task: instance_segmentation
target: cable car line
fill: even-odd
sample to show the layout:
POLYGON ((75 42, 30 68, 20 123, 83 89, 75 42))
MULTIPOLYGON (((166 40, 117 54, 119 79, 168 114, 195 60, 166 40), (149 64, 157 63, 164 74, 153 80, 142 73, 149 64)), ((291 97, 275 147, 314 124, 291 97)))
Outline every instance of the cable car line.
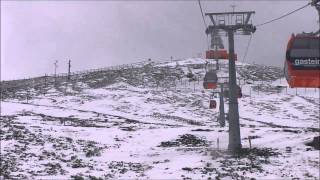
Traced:
POLYGON ((247 45, 244 56, 242 62, 244 63, 246 61, 246 57, 251 43, 252 38, 252 34, 251 33, 250 38, 247 45))
POLYGON ((305 8, 310 5, 311 5, 311 2, 297 9, 283 15, 279 17, 268 21, 254 26, 256 26, 256 27, 265 25, 273 22, 283 18, 292 14, 300 10, 305 8))
MULTIPOLYGON (((198 2, 199 6, 203 21, 205 28, 206 30, 208 26, 205 20, 204 14, 203 11, 200 0, 198 0, 198 2)), ((209 41, 208 38, 208 34, 207 36, 207 40, 206 38, 208 50, 210 49, 209 41)))
POLYGON ((200 0, 198 0, 198 2, 200 9, 202 17, 205 27, 206 29, 208 27, 204 17, 203 9, 202 8, 200 0))

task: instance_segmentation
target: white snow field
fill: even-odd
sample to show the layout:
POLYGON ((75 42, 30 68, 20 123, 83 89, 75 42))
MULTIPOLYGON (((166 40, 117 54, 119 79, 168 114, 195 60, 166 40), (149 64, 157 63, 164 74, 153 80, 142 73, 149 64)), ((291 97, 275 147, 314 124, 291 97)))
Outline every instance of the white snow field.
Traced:
MULTIPOLYGON (((205 71, 204 65, 206 60, 200 58, 161 63, 147 63, 141 66, 122 69, 106 70, 73 75, 70 81, 66 82, 66 77, 59 77, 55 85, 53 78, 19 81, 2 83, 1 120, 1 179, 206 179, 319 179, 319 150, 306 144, 319 134, 319 89, 296 89, 286 88, 287 84, 279 68, 247 64, 237 63, 237 77, 243 92, 243 97, 239 99, 240 122, 243 151, 240 155, 233 155, 227 151, 228 143, 228 121, 225 127, 220 127, 218 121, 218 109, 208 109, 211 90, 203 90, 202 81, 205 71), (194 81, 190 80, 185 75, 191 71, 195 76, 194 81), (249 149, 249 136, 253 145, 249 149)), ((218 73, 220 77, 227 77, 227 61, 220 60, 221 68, 218 73)), ((227 101, 224 108, 228 111, 227 101)))

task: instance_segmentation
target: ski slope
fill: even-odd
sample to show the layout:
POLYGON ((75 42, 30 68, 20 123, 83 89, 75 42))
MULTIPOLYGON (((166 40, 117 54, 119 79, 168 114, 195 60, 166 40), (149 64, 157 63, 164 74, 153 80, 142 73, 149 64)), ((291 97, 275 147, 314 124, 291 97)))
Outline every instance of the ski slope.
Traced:
MULTIPOLYGON (((72 178, 131 179, 206 179, 210 178, 225 179, 294 179, 319 179, 319 151, 305 144, 319 134, 319 89, 295 89, 285 88, 286 84, 279 69, 274 67, 237 63, 237 76, 244 95, 239 101, 239 107, 242 145, 244 150, 241 155, 235 156, 227 152, 228 142, 228 122, 225 127, 220 127, 217 121, 218 109, 208 109, 211 91, 202 89, 202 79, 205 73, 205 59, 196 58, 177 61, 148 64, 138 67, 86 75, 78 75, 70 82, 60 81, 56 86, 52 83, 45 87, 35 87, 31 85, 6 92, 1 103, 1 157, 4 161, 1 165, 2 178, 35 179, 68 179, 72 178), (185 75, 191 70, 199 79, 190 82, 185 75), (249 150, 249 136, 251 140, 251 150, 249 150), (30 98, 26 99, 27 94, 30 98)), ((227 62, 220 61, 221 68, 217 74, 221 77, 227 76, 227 62)), ((229 106, 225 103, 226 113, 229 106)))

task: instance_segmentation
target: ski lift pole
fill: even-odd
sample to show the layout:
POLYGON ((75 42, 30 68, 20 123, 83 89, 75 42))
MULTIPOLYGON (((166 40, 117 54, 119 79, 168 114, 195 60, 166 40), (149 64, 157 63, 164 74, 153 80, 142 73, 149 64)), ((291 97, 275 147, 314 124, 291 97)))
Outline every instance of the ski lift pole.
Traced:
POLYGON ((228 112, 229 118, 229 142, 228 149, 232 150, 233 151, 239 151, 241 148, 241 141, 240 132, 239 117, 238 102, 237 98, 236 85, 236 71, 234 55, 234 31, 235 30, 232 29, 228 30, 229 48, 229 56, 230 54, 229 61, 229 114, 228 112))
POLYGON ((71 71, 71 60, 69 60, 68 63, 68 78, 67 76, 68 81, 70 81, 71 71))
POLYGON ((56 87, 57 84, 57 73, 58 61, 56 60, 54 64, 54 83, 56 87))
POLYGON ((215 48, 215 52, 216 51, 214 55, 215 55, 216 66, 216 70, 219 70, 219 61, 217 55, 218 48, 216 44, 215 48))
POLYGON ((209 34, 217 30, 221 30, 225 31, 228 35, 229 47, 229 111, 228 115, 229 123, 229 140, 228 149, 235 153, 240 152, 242 146, 241 143, 240 131, 239 114, 237 95, 237 85, 235 60, 234 43, 234 33, 238 31, 245 35, 249 35, 255 32, 256 28, 251 24, 249 24, 250 19, 251 15, 255 13, 254 11, 248 11, 244 12, 233 12, 211 13, 206 13, 205 15, 209 16, 213 24, 206 29, 206 33, 209 34), (238 16, 242 17, 241 21, 224 21, 229 18, 233 16, 238 16), (224 19, 216 22, 215 17, 223 17, 224 19))
POLYGON ((224 104, 224 99, 223 92, 224 92, 223 88, 223 84, 219 85, 221 86, 221 92, 219 94, 219 99, 220 103, 219 108, 219 121, 220 127, 224 127, 225 125, 225 119, 224 104))

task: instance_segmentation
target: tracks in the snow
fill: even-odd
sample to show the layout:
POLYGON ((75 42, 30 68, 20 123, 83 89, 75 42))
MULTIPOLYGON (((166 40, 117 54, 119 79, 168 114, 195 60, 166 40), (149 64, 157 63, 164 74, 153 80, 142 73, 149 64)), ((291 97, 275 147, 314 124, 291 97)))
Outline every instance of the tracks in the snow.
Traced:
MULTIPOLYGON (((110 117, 116 119, 121 119, 125 121, 122 123, 128 123, 128 124, 132 123, 136 124, 155 125, 171 127, 178 127, 178 125, 167 124, 165 123, 160 123, 144 122, 117 115, 114 115, 97 112, 96 111, 77 109, 64 107, 60 106, 48 105, 43 105, 31 103, 18 102, 4 101, 2 102, 5 102, 14 103, 28 105, 40 107, 55 108, 64 110, 68 110, 77 111, 81 113, 91 113, 93 114, 97 117, 102 117, 106 119, 109 119, 110 117)), ((95 119, 96 122, 106 122, 105 120, 101 120, 95 119)), ((33 111, 33 114, 37 115, 41 115, 38 113, 34 113, 33 111)), ((44 115, 43 114, 40 116, 45 116, 49 117, 50 116, 44 115)), ((62 118, 57 118, 60 119, 62 118)), ((68 116, 67 118, 69 118, 68 116)))
MULTIPOLYGON (((306 128, 302 127, 294 127, 290 126, 278 125, 273 123, 260 121, 259 120, 255 120, 248 118, 240 118, 243 120, 254 122, 255 122, 266 125, 273 128, 283 128, 285 132, 286 130, 284 129, 295 129, 299 131, 307 131, 316 132, 320 132, 320 129, 318 128, 314 128, 310 127, 306 128)), ((288 132, 291 130, 287 130, 288 132)))

